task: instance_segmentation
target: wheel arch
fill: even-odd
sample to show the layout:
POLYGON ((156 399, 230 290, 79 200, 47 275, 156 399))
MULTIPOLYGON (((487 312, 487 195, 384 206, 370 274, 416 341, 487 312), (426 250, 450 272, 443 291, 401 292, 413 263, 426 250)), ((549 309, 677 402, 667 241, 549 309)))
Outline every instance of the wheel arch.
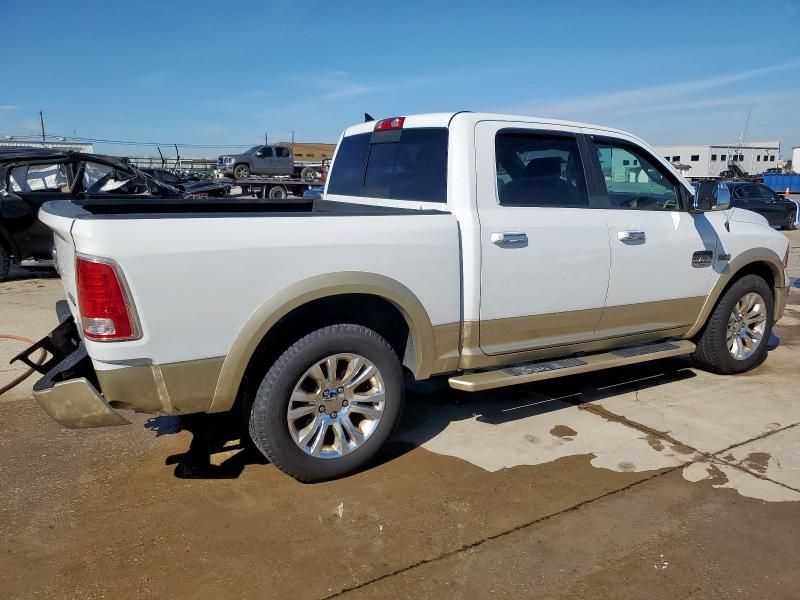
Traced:
POLYGON ((218 412, 228 410, 233 406, 246 373, 260 346, 277 327, 288 318, 310 308, 317 308, 327 301, 355 296, 371 298, 376 302, 392 307, 402 319, 407 329, 407 342, 402 352, 398 352, 403 363, 418 380, 429 377, 434 367, 436 352, 434 330, 427 312, 421 302, 406 286, 395 280, 382 275, 364 272, 340 272, 314 276, 295 283, 282 290, 263 303, 250 317, 237 336, 223 363, 209 412, 218 412))
POLYGON ((777 294, 778 290, 785 288, 784 271, 782 261, 774 251, 766 248, 754 248, 743 252, 732 259, 721 273, 704 303, 698 318, 685 337, 690 338, 700 333, 705 326, 714 308, 722 296, 734 282, 749 274, 754 274, 764 278, 775 296, 775 321, 779 318, 780 303, 777 294))

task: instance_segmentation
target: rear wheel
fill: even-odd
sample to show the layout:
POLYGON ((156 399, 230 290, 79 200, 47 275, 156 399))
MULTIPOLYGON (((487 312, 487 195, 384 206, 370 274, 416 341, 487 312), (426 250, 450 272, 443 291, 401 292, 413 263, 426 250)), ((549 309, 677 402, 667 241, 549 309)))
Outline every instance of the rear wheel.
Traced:
POLYGON ((746 275, 732 284, 730 288, 725 292, 712 313, 704 330, 697 341, 697 347, 693 355, 695 362, 701 367, 712 372, 723 374, 731 374, 745 371, 762 362, 767 352, 767 344, 773 324, 774 302, 772 290, 763 278, 756 275, 746 275))
POLYGON ((234 177, 237 179, 246 179, 250 176, 251 172, 249 166, 246 164, 237 164, 234 169, 234 177))
POLYGON ((325 327, 303 337, 286 350, 267 372, 257 390, 249 415, 249 430, 254 444, 276 467, 300 481, 313 482, 335 478, 353 471, 367 463, 384 444, 399 419, 404 398, 402 371, 399 359, 389 344, 377 333, 361 325, 344 324, 325 327))
POLYGON ((313 180, 317 178, 317 169, 313 167, 304 167, 300 173, 300 177, 305 181, 309 181, 313 180))
POLYGON ((0 243, 0 282, 4 281, 7 277, 10 270, 11 260, 10 254, 5 246, 0 243))

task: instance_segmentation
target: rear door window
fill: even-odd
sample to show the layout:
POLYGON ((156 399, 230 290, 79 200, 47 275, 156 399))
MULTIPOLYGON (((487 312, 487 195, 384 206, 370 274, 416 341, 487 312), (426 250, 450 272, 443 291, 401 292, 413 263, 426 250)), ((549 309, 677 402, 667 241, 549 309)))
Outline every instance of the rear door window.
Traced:
POLYGON ((363 197, 445 203, 446 199, 446 183, 448 130, 444 128, 412 128, 403 130, 360 134, 343 138, 331 171, 328 193, 363 197))
POLYGON ((504 206, 571 207, 584 207, 589 206, 583 166, 576 137, 569 135, 552 135, 536 133, 499 132, 495 144, 498 194, 499 203, 504 206))

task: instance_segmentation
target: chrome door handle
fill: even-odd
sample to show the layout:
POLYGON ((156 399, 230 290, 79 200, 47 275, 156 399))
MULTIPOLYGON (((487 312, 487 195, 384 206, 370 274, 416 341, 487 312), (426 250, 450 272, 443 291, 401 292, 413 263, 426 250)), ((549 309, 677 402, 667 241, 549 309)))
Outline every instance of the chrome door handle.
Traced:
POLYGON ((618 240, 623 242, 638 241, 646 241, 646 235, 644 231, 630 230, 624 231, 618 231, 618 240))
POLYGON ((495 232, 490 235, 491 242, 500 246, 519 246, 526 245, 528 241, 527 234, 520 232, 495 232))

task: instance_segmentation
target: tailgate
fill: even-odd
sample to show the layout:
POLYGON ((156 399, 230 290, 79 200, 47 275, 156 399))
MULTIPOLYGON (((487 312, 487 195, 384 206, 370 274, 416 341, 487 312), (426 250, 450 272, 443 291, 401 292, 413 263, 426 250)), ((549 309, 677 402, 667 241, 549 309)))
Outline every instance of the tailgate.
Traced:
POLYGON ((66 294, 70 311, 77 320, 77 300, 75 269, 75 247, 71 232, 72 226, 75 218, 73 209, 63 205, 73 205, 69 201, 47 202, 39 211, 39 219, 54 231, 54 264, 61 277, 66 294))

